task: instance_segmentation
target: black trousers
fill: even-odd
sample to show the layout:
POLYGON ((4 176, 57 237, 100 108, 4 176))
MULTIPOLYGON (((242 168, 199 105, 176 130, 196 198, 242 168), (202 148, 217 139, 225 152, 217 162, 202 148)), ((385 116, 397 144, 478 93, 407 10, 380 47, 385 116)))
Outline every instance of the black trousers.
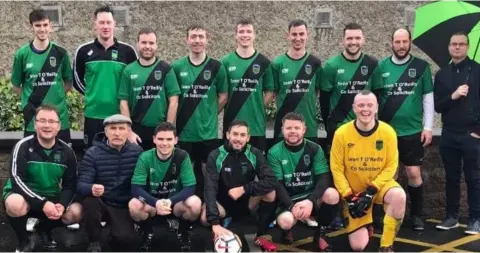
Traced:
POLYGON ((480 144, 480 140, 473 137, 467 132, 455 132, 443 130, 439 148, 446 174, 446 210, 447 216, 458 217, 460 203, 460 183, 462 168, 467 186, 467 190, 469 210, 469 214, 470 218, 480 218, 480 144))

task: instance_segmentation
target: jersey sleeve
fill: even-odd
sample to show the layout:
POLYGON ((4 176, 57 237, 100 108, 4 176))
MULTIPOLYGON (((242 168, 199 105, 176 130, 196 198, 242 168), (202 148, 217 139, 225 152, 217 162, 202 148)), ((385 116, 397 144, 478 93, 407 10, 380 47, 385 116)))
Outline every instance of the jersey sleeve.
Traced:
POLYGON ((23 66, 24 66, 22 54, 20 52, 22 51, 17 51, 14 56, 14 60, 12 70, 11 81, 13 85, 17 87, 21 87, 25 80, 24 81, 23 70, 23 66))
POLYGON ((166 76, 165 81, 166 93, 167 97, 177 96, 181 94, 181 93, 178 81, 175 72, 172 66, 168 72, 166 76))
POLYGON ((61 73, 63 81, 72 81, 73 79, 73 72, 70 63, 70 58, 67 52, 66 52, 63 58, 62 62, 62 66, 61 73))
POLYGON ((429 64, 427 63, 426 63, 427 65, 424 72, 422 77, 423 89, 423 94, 427 94, 433 92, 434 89, 433 84, 431 69, 429 64))
POLYGON ((321 79, 320 90, 328 92, 332 91, 334 85, 336 73, 336 69, 334 67, 331 63, 327 61, 323 69, 322 77, 321 79))
POLYGON ((263 90, 264 92, 273 91, 275 90, 274 80, 273 73, 273 68, 272 64, 270 64, 265 71, 263 77, 262 76, 263 86, 263 90))
POLYGON ((325 159, 324 153, 321 147, 319 146, 314 158, 313 163, 313 165, 314 175, 318 175, 326 173, 330 172, 329 171, 329 170, 326 158, 325 159))
POLYGON ((133 176, 131 182, 131 184, 142 185, 146 185, 147 181, 147 177, 149 172, 149 167, 147 164, 143 155, 141 155, 137 161, 133 176))
POLYGON ((282 171, 281 163, 280 159, 277 158, 273 151, 275 150, 270 150, 268 153, 267 157, 267 161, 271 168, 277 180, 284 180, 283 169, 282 171))
POLYGON ((181 168, 180 177, 183 189, 185 187, 192 186, 196 185, 196 179, 194 174, 192 164, 188 154, 186 156, 182 163, 181 168))
POLYGON ((377 176, 370 184, 378 190, 380 190, 388 181, 393 180, 397 170, 399 163, 397 143, 397 137, 394 130, 390 128, 387 134, 388 138, 385 138, 384 145, 386 145, 387 150, 386 151, 386 161, 385 166, 382 170, 377 176))
POLYGON ((221 65, 216 76, 216 85, 217 93, 227 93, 228 91, 228 82, 225 67, 222 63, 221 65))
POLYGON ((345 198, 353 192, 348 181, 345 175, 345 167, 344 160, 345 152, 343 140, 343 135, 337 130, 332 143, 330 162, 330 165, 334 181, 335 186, 339 192, 341 196, 345 198))
POLYGON ((118 99, 123 100, 128 100, 130 88, 130 80, 127 68, 124 68, 121 75, 120 80, 118 92, 118 99))

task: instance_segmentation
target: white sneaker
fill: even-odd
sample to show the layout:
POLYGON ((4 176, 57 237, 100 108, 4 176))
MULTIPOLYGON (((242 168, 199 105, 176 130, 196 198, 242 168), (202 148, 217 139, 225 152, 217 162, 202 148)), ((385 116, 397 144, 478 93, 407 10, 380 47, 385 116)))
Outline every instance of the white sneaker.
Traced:
POLYGON ((312 227, 318 227, 318 222, 312 218, 311 217, 307 218, 304 222, 303 220, 302 222, 307 224, 307 226, 312 227))
POLYGON ((78 230, 79 228, 79 224, 77 223, 72 223, 74 224, 67 225, 67 229, 72 230, 78 230))
POLYGON ((26 229, 28 232, 32 232, 35 231, 35 227, 39 222, 40 221, 36 218, 28 218, 27 221, 26 225, 26 229))

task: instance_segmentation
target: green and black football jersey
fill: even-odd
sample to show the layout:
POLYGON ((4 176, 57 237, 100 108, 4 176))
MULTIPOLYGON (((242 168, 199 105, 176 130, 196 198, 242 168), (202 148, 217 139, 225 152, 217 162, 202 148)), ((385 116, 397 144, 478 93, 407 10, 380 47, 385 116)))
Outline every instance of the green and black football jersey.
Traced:
POLYGON ((269 59, 256 51, 250 58, 243 58, 235 51, 223 57, 222 62, 226 70, 229 87, 229 96, 225 111, 223 123, 224 131, 229 127, 231 122, 236 119, 245 120, 248 124, 251 136, 265 136, 266 125, 264 100, 263 99, 263 92, 272 91, 274 90, 273 78, 269 59))
POLYGON ((281 129, 282 119, 287 113, 295 111, 302 114, 305 118, 307 129, 305 137, 317 137, 317 129, 318 125, 316 117, 317 111, 316 102, 317 104, 317 95, 316 90, 320 89, 320 84, 322 73, 321 60, 307 52, 302 58, 296 60, 291 58, 285 53, 273 59, 274 82, 275 86, 277 111, 274 129, 274 137, 282 137, 281 129))
POLYGON ((179 101, 179 106, 176 123, 179 140, 189 142, 195 142, 214 139, 218 139, 218 93, 228 93, 228 85, 224 66, 218 61, 207 56, 203 63, 199 65, 193 65, 187 55, 172 64, 176 74, 180 86, 181 94, 179 101))
POLYGON ((188 153, 180 149, 174 149, 172 156, 166 160, 159 160, 155 147, 142 153, 137 162, 131 183, 137 185, 146 186, 152 196, 159 199, 171 197, 186 187, 196 185, 196 179, 193 170, 192 164, 190 159, 188 153))
POLYGON ((85 117, 97 119, 104 119, 109 116, 119 113, 119 108, 118 91, 120 83, 120 77, 125 66, 137 60, 137 55, 135 49, 130 45, 114 39, 114 44, 110 47, 106 49, 96 38, 95 40, 82 45, 77 49, 73 66, 75 80, 74 86, 80 93, 85 95, 85 109, 84 113, 85 117))
POLYGON ((64 86, 64 81, 72 81, 72 71, 69 58, 68 53, 65 49, 52 42, 51 41, 46 51, 39 53, 33 50, 33 42, 20 47, 15 53, 11 81, 14 86, 22 88, 21 101, 24 116, 25 130, 32 132, 34 131, 34 117, 36 108, 43 104, 50 104, 58 108, 61 124, 61 129, 69 129, 68 111, 65 91, 64 86))
POLYGON ((310 195, 313 191, 315 187, 315 176, 318 175, 329 172, 329 168, 322 149, 319 145, 304 138, 303 148, 297 152, 292 152, 287 149, 284 140, 276 144, 268 151, 267 160, 278 180, 284 181, 284 185, 292 200, 302 199, 310 195))
POLYGON ((372 88, 379 91, 380 97, 379 119, 391 125, 395 130, 398 136, 404 136, 418 133, 423 130, 423 95, 433 92, 432 74, 428 62, 412 55, 410 59, 406 63, 399 65, 393 63, 391 57, 383 58, 379 64, 382 74, 382 83, 378 86, 372 88))
POLYGON ((133 122, 148 127, 155 127, 159 123, 165 121, 168 109, 169 97, 180 95, 180 91, 174 70, 167 62, 157 59, 151 66, 142 66, 138 60, 130 64, 123 70, 118 95, 118 99, 127 101, 129 106, 130 116, 133 122))
POLYGON ((381 74, 377 67, 378 61, 374 58, 368 55, 362 53, 360 57, 355 61, 346 59, 343 53, 329 59, 324 65, 322 79, 320 90, 331 93, 330 98, 329 113, 328 117, 327 128, 333 130, 345 123, 355 119, 355 114, 352 109, 354 98, 359 92, 366 89, 371 89, 372 84, 381 82, 381 74))

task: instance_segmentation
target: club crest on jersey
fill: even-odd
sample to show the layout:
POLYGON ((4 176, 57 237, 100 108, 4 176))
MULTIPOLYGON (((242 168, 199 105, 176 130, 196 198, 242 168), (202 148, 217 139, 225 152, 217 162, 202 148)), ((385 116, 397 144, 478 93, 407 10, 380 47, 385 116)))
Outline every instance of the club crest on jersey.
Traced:
POLYGON ((111 53, 112 60, 118 60, 118 51, 116 50, 112 50, 112 55, 111 53))
POLYGON ((376 149, 377 150, 379 151, 383 149, 383 140, 377 140, 375 145, 376 149))
POLYGON ((305 166, 309 166, 311 162, 310 160, 310 156, 308 154, 306 155, 305 155, 303 159, 304 161, 305 166))
POLYGON ((310 64, 306 64, 305 67, 305 73, 309 75, 312 73, 312 66, 310 64))
POLYGON ((245 165, 243 165, 241 166, 242 170, 242 174, 245 175, 246 175, 248 171, 248 167, 245 165))
POLYGON ((161 70, 157 70, 154 72, 154 76, 155 80, 160 80, 162 77, 162 72, 161 70))
POLYGON ((255 64, 252 66, 252 70, 254 74, 258 74, 260 71, 260 65, 259 64, 255 64))
POLYGON ((50 65, 53 67, 56 67, 56 58, 52 56, 52 57, 49 58, 50 65))
POLYGON ((203 76, 205 80, 210 80, 211 76, 211 72, 210 70, 206 70, 203 72, 203 76))
POLYGON ((366 66, 361 66, 361 74, 365 76, 366 75, 368 74, 368 67, 366 66))
POLYGON ((60 163, 61 159, 61 154, 59 153, 55 153, 53 159, 54 162, 56 163, 60 163))
POLYGON ((416 69, 410 68, 408 71, 408 76, 412 78, 416 77, 416 69))

